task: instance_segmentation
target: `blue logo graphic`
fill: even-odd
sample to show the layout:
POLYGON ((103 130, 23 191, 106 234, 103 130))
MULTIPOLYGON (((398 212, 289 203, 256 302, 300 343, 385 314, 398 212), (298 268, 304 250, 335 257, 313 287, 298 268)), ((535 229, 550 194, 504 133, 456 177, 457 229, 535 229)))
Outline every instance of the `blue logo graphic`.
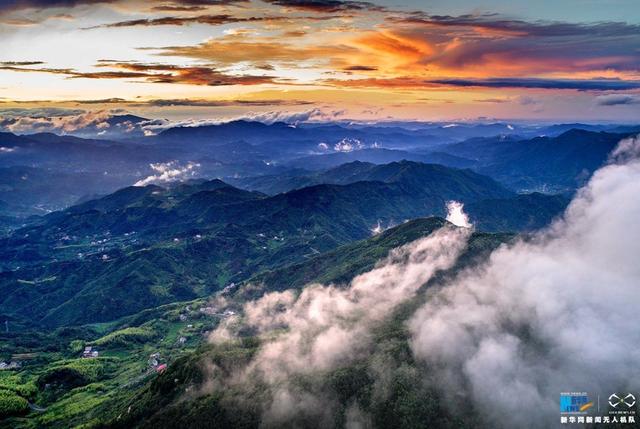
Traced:
POLYGON ((590 401, 588 395, 585 393, 562 393, 560 396, 560 413, 583 413, 593 406, 593 402, 590 401))

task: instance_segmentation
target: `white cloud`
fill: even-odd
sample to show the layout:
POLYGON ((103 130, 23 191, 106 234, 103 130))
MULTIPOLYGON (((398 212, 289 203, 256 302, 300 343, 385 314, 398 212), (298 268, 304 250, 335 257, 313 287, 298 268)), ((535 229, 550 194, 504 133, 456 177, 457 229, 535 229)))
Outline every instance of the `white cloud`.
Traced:
POLYGON ((463 212, 464 204, 456 201, 449 201, 447 204, 447 212, 446 220, 457 226, 462 227, 469 228, 473 225, 470 223, 468 215, 463 212))
POLYGON ((32 109, 12 108, 10 109, 0 109, 0 129, 8 132, 29 134, 43 132, 50 132, 60 134, 74 134, 84 136, 102 136, 112 134, 117 137, 137 135, 153 136, 167 129, 177 127, 194 127, 216 125, 239 120, 254 121, 270 124, 281 122, 294 125, 302 122, 334 120, 343 115, 346 111, 340 110, 327 110, 316 108, 296 112, 283 111, 250 112, 232 117, 215 117, 203 119, 186 119, 174 121, 165 119, 139 120, 139 122, 123 121, 112 125, 107 121, 115 115, 120 115, 128 113, 120 109, 89 111, 74 109, 46 108, 32 109))
POLYGON ((314 108, 315 109, 304 110, 300 112, 294 112, 278 110, 263 112, 250 112, 231 117, 218 117, 203 119, 186 119, 178 121, 160 120, 155 120, 145 124, 141 124, 146 136, 152 136, 170 128, 181 127, 199 127, 211 125, 218 125, 234 121, 252 121, 270 125, 279 122, 294 125, 302 122, 332 120, 344 114, 342 110, 337 111, 314 108))
POLYGON ((443 388, 455 399, 466 393, 484 414, 493 427, 549 427, 559 424, 558 396, 561 391, 583 391, 606 396, 615 391, 640 392, 640 373, 636 370, 640 357, 640 317, 636 307, 640 299, 640 197, 640 140, 630 139, 621 142, 612 162, 596 172, 587 186, 578 193, 562 219, 545 232, 495 251, 485 265, 464 273, 450 285, 437 292, 411 319, 412 347, 416 356, 429 364, 431 373, 435 373, 443 388))
POLYGON ((66 109, 5 109, 0 112, 0 129, 14 133, 26 133, 51 132, 63 134, 71 133, 88 128, 95 130, 103 130, 110 127, 110 124, 106 121, 114 115, 110 112, 105 110, 95 111, 72 110, 66 109))
POLYGON ((235 380, 243 382, 257 378, 273 387, 272 401, 267 407, 265 419, 277 423, 324 401, 312 392, 302 391, 288 383, 296 375, 328 370, 367 355, 371 342, 371 329, 386 318, 401 303, 414 296, 417 290, 439 270, 450 268, 465 247, 471 230, 451 227, 445 227, 428 236, 394 250, 374 269, 353 279, 347 287, 316 285, 307 286, 299 295, 294 291, 269 293, 257 301, 245 303, 242 317, 229 318, 211 335, 211 341, 218 343, 234 338, 239 329, 250 329, 262 336, 265 341, 251 362, 235 380))
POLYGON ((334 150, 337 152, 351 152, 355 150, 359 150, 364 148, 365 146, 359 139, 351 138, 344 138, 334 145, 334 150))
POLYGON ((188 119, 176 121, 162 120, 155 120, 142 125, 146 135, 148 136, 157 134, 167 129, 177 127, 194 127, 216 125, 241 120, 261 122, 269 125, 277 122, 281 122, 294 125, 298 123, 312 121, 318 121, 334 119, 342 115, 345 111, 327 111, 317 108, 297 112, 285 111, 250 112, 232 117, 218 117, 203 119, 188 119))
POLYGON ((172 161, 165 163, 153 163, 149 165, 150 167, 155 173, 135 183, 134 186, 145 186, 154 183, 164 183, 183 180, 193 176, 196 174, 200 164, 193 162, 189 162, 183 165, 177 161, 172 161))

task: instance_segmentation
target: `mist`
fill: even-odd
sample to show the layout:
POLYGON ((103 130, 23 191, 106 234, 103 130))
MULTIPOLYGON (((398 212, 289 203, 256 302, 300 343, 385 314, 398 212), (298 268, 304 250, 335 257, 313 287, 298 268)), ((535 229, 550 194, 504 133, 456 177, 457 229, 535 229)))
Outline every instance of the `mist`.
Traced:
POLYGON ((492 427, 547 427, 559 424, 558 397, 562 391, 585 391, 605 398, 615 391, 637 392, 640 387, 640 377, 637 367, 640 356, 640 332, 637 328, 640 319, 636 306, 640 299, 640 182, 639 139, 628 139, 621 142, 607 165, 596 172, 588 183, 575 197, 563 217, 545 231, 495 251, 484 265, 464 272, 449 285, 434 293, 423 307, 418 310, 409 323, 412 334, 411 346, 415 356, 423 362, 453 403, 474 405, 492 427))
POLYGON ((464 206, 465 205, 457 201, 449 201, 447 204, 447 213, 446 220, 457 226, 461 227, 470 228, 472 225, 467 214, 463 210, 464 206))
MULTIPOLYGON (((296 415, 329 411, 328 398, 311 390, 301 390, 288 382, 298 375, 324 372, 367 356, 370 350, 372 329, 390 315, 399 304, 415 296, 417 290, 437 272, 451 267, 465 248, 470 230, 446 226, 428 236, 394 250, 371 271, 354 278, 349 285, 308 285, 299 295, 296 291, 274 292, 243 306, 242 317, 229 318, 212 334, 210 340, 216 344, 236 338, 240 330, 250 330, 265 340, 249 365, 232 380, 226 380, 221 383, 261 382, 273 387, 271 403, 265 405, 265 421, 275 425, 296 415)), ((356 410, 352 410, 350 419, 359 414, 356 410)))
POLYGON ((133 186, 145 186, 151 184, 158 184, 186 180, 192 177, 196 174, 200 164, 191 161, 184 164, 177 161, 171 161, 166 163, 151 163, 149 166, 153 172, 155 173, 136 182, 133 186))
POLYGON ((348 285, 309 285, 301 291, 274 292, 244 304, 239 314, 226 318, 210 336, 210 342, 220 345, 247 335, 260 337, 261 343, 249 363, 223 375, 214 365, 208 369, 210 377, 202 391, 242 391, 256 385, 266 387, 268 393, 260 398, 261 421, 267 426, 313 421, 320 427, 331 427, 336 410, 343 410, 346 426, 365 427, 371 424, 370 417, 354 403, 343 404, 318 381, 323 375, 358 362, 366 362, 368 374, 374 379, 371 396, 376 401, 388 394, 388 381, 403 370, 428 389, 436 389, 453 416, 462 403, 465 412, 477 416, 487 427, 549 427, 559 424, 558 397, 562 391, 584 391, 607 398, 612 392, 639 390, 640 378, 636 369, 640 354, 640 332, 636 329, 639 319, 635 305, 640 297, 640 264, 636 263, 640 248, 640 160, 640 141, 631 139, 621 141, 607 165, 597 171, 587 185, 578 192, 562 217, 544 230, 520 238, 495 250, 483 263, 438 279, 405 323, 408 329, 407 341, 418 365, 414 368, 392 359, 374 345, 375 330, 391 317, 400 304, 415 299, 420 288, 442 271, 453 268, 474 232, 461 203, 451 202, 447 206, 450 224, 418 240, 394 250, 372 270, 354 278, 348 285), (300 383, 301 377, 312 377, 313 382, 300 383))

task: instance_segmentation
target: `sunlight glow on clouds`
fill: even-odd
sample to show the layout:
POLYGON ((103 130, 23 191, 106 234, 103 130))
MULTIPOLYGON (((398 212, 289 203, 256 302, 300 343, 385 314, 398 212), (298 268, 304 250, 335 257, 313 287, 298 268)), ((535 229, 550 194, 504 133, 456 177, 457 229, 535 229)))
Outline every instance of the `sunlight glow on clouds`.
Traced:
POLYGON ((70 100, 116 97, 131 100, 132 96, 146 100, 156 98, 223 100, 243 94, 257 94, 273 89, 304 93, 309 103, 329 102, 346 108, 362 104, 361 91, 376 93, 379 103, 369 103, 360 110, 383 107, 394 110, 392 114, 412 118, 452 117, 455 112, 466 117, 485 116, 528 118, 570 116, 577 108, 594 117, 632 118, 634 101, 640 92, 640 24, 602 19, 597 22, 539 20, 479 11, 469 2, 468 13, 461 14, 459 4, 448 14, 436 13, 411 1, 399 9, 384 2, 347 1, 233 0, 145 2, 136 0, 30 0, 0 5, 0 32, 6 42, 0 62, 0 75, 5 87, 0 93, 8 101, 48 100, 60 103, 70 100), (514 103, 504 96, 509 89, 521 94, 546 98, 545 107, 514 103), (444 94, 440 105, 425 111, 417 100, 427 98, 436 91, 444 94), (506 103, 485 103, 475 99, 507 99, 506 103), (404 108, 383 99, 390 96, 398 98, 404 108), (627 98, 616 98, 617 91, 624 91, 627 98), (571 103, 558 102, 560 96, 571 103))

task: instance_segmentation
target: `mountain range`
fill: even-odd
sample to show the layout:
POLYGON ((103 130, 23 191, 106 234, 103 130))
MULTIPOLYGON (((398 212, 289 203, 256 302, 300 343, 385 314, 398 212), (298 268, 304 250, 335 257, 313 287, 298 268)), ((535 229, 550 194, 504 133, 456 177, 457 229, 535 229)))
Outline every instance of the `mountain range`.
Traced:
MULTIPOLYGON (((513 191, 554 193, 575 191, 604 162, 617 142, 635 131, 634 127, 572 125, 561 125, 535 129, 539 133, 550 132, 546 137, 527 137, 531 130, 520 134, 513 132, 476 136, 466 139, 461 131, 454 139, 430 134, 435 127, 404 129, 399 127, 355 126, 343 124, 319 125, 262 124, 257 122, 237 121, 230 123, 198 127, 175 127, 153 136, 113 140, 88 139, 44 133, 19 136, 0 132, 0 215, 17 219, 8 223, 12 226, 20 225, 26 217, 64 208, 90 196, 103 195, 140 181, 155 182, 216 177, 242 187, 263 190, 270 194, 312 183, 325 183, 329 175, 322 172, 355 161, 383 164, 405 160, 471 169, 476 172, 491 177, 513 191), (273 181, 273 188, 260 184, 273 181), (285 185, 288 179, 293 185, 285 185)), ((482 128, 487 132, 505 129, 503 125, 482 128)), ((466 127, 456 126, 439 129, 459 132, 466 127)))
POLYGON ((243 281, 262 270, 297 262, 347 243, 371 236, 375 231, 419 217, 445 214, 446 201, 454 200, 478 207, 478 212, 471 210, 472 218, 488 230, 498 230, 505 225, 516 231, 546 224, 565 207, 556 198, 539 195, 533 197, 517 196, 491 179, 468 170, 459 170, 442 166, 403 161, 384 165, 353 163, 339 168, 335 175, 342 184, 319 184, 293 190, 270 197, 262 193, 238 189, 218 180, 189 182, 166 188, 155 185, 124 188, 112 194, 50 214, 0 240, 4 272, 0 274, 0 285, 5 293, 0 300, 0 313, 35 323, 53 326, 108 321, 151 307, 174 301, 192 299, 212 293, 230 283, 243 281), (510 217, 508 204, 517 205, 520 200, 528 200, 525 208, 510 217), (508 206, 499 213, 493 213, 491 207, 502 204, 508 206), (482 208, 482 201, 491 201, 482 208))
MULTIPOLYGON (((87 130, 83 137, 50 134, 0 135, 0 318, 0 364, 11 369, 0 371, 0 428, 50 428, 209 427, 213 420, 225 427, 257 427, 263 423, 265 404, 279 396, 273 387, 254 380, 217 391, 211 381, 228 383, 229 375, 243 373, 271 337, 287 333, 274 317, 276 329, 264 336, 257 327, 243 326, 263 300, 296 299, 322 292, 339 298, 354 278, 383 266, 387 257, 401 262, 410 256, 397 249, 441 231, 463 231, 467 242, 453 266, 439 271, 384 317, 371 319, 363 336, 371 345, 338 368, 292 378, 288 383, 332 400, 323 408, 338 426, 345 426, 355 403, 375 427, 478 427, 478 413, 472 409, 452 413, 436 381, 427 376, 409 348, 408 320, 449 280, 463 272, 475 272, 499 246, 523 239, 550 225, 565 209, 579 186, 604 164, 618 141, 633 132, 635 128, 605 125, 563 124, 543 127, 501 123, 267 124, 242 121, 199 127, 177 127, 144 138, 145 118, 116 118, 102 141, 87 130), (445 219, 450 201, 456 201, 475 229, 459 230, 445 219), (226 327, 240 329, 237 341, 211 344, 212 334, 226 327)), ((294 426, 314 426, 315 415, 300 413, 290 420, 294 426)), ((386 283, 372 306, 394 298, 386 283)), ((345 313, 344 327, 361 313, 345 313)), ((366 290, 359 290, 348 301, 359 302, 366 290)), ((375 278, 392 280, 380 270, 375 278)), ((420 258, 433 250, 417 251, 420 258)))

